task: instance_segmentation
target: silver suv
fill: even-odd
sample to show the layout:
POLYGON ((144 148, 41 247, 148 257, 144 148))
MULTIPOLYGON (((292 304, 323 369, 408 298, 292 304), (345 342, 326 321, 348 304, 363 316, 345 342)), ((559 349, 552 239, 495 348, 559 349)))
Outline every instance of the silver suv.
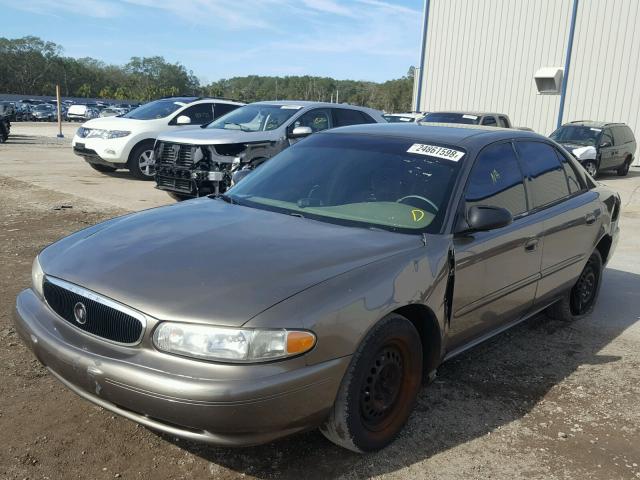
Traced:
POLYGON ((262 163, 301 139, 316 132, 336 127, 372 123, 386 123, 380 111, 343 104, 293 101, 267 101, 246 105, 200 128, 162 134, 157 139, 154 150, 157 188, 167 191, 173 198, 180 199, 221 193, 245 176, 262 163))

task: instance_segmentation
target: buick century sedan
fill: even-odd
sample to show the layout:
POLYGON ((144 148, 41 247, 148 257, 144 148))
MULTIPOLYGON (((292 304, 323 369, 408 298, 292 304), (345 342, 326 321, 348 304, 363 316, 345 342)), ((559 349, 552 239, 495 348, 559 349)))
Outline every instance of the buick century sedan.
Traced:
POLYGON ((408 420, 423 380, 433 378, 440 363, 545 309, 553 317, 572 321, 590 313, 598 295, 603 269, 617 244, 620 197, 593 181, 572 156, 551 140, 531 132, 481 127, 374 124, 339 128, 314 135, 281 152, 226 193, 124 216, 84 229, 45 248, 33 262, 33 286, 18 295, 15 321, 22 338, 53 376, 83 398, 145 426, 183 438, 229 446, 257 444, 316 427, 332 442, 357 452, 377 451, 393 441, 408 420))

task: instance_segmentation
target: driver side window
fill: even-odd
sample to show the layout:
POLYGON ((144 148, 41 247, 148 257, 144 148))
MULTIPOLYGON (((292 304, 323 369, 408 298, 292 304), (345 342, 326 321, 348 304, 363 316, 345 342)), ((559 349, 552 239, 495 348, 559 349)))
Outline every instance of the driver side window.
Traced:
POLYGON ((325 109, 314 109, 302 115, 294 122, 293 127, 294 128, 302 126, 310 127, 313 133, 331 128, 331 116, 329 110, 325 109))
POLYGON ((469 177, 465 197, 465 206, 467 210, 472 206, 479 205, 501 207, 509 210, 514 217, 527 211, 527 203, 523 177, 518 161, 511 143, 501 143, 488 146, 477 157, 469 177))
POLYGON ((190 125, 201 125, 213 121, 213 111, 212 104, 208 103, 203 103, 205 104, 200 104, 191 106, 185 109, 179 114, 175 116, 169 124, 173 125, 177 124, 177 118, 180 116, 188 116, 191 120, 190 125))

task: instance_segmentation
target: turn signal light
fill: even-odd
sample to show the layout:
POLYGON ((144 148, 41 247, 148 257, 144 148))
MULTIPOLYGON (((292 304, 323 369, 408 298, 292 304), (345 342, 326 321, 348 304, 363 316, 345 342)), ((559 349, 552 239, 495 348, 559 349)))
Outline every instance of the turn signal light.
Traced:
POLYGON ((311 350, 315 344, 316 340, 315 335, 309 332, 299 331, 289 331, 287 335, 287 353, 290 355, 300 354, 311 350))

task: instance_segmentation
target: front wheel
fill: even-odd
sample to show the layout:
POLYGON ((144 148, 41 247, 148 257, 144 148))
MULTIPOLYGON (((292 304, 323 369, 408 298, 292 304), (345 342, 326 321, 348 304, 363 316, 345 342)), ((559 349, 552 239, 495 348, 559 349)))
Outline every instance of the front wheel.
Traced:
POLYGON ((603 265, 602 258, 598 250, 594 250, 586 264, 572 289, 564 295, 562 299, 549 307, 546 311, 547 316, 554 319, 568 321, 576 320, 585 316, 592 312, 598 296, 601 283, 603 265))
POLYGON ((366 336, 355 353, 344 377, 328 419, 321 428, 321 432, 332 442, 347 449, 360 453, 380 450, 392 442, 400 432, 412 412, 421 383, 422 375, 422 347, 418 332, 412 323, 403 316, 396 314, 390 314, 377 323, 366 336))
POLYGON ((620 166, 617 170, 618 177, 619 176, 625 176, 629 173, 631 162, 632 164, 632 158, 627 158, 622 166, 620 166))
POLYGON ((128 163, 128 167, 132 175, 137 178, 143 180, 153 180, 156 172, 155 163, 153 159, 153 142, 144 142, 137 146, 132 151, 128 163))
POLYGON ((588 173, 594 178, 598 175, 598 170, 596 162, 592 160, 590 160, 583 163, 583 166, 588 173))

